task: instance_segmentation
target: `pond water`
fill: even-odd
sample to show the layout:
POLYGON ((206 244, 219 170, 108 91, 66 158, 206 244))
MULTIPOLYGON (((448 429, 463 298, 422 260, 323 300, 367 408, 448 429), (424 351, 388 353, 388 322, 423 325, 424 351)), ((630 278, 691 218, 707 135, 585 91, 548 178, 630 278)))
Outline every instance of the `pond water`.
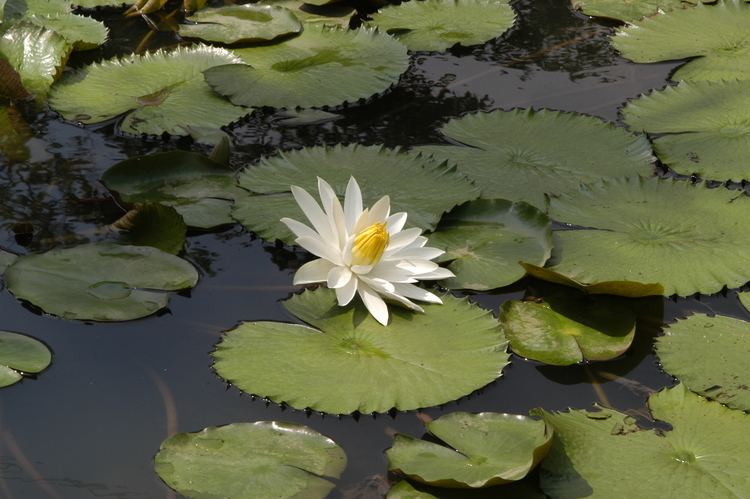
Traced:
MULTIPOLYGON (((384 452, 396 431, 420 436, 424 429, 416 412, 338 417, 296 411, 244 395, 213 374, 210 353, 222 332, 245 320, 293 320, 279 302, 293 293, 292 275, 307 256, 264 243, 238 226, 217 233, 191 233, 185 255, 202 272, 198 287, 174 297, 165 313, 119 325, 64 321, 21 306, 8 292, 0 293, 1 329, 27 333, 46 342, 54 352, 54 364, 38 378, 0 391, 0 496, 7 498, 108 498, 139 499, 176 497, 153 472, 153 457, 162 441, 172 433, 241 421, 282 420, 303 423, 334 439, 345 449, 349 463, 332 497, 382 497, 389 486, 384 452)), ((272 112, 257 113, 231 129, 234 147, 231 164, 238 169, 276 150, 345 142, 407 146, 441 142, 437 129, 445 120, 473 111, 533 106, 580 112, 616 121, 620 105, 644 91, 664 86, 675 64, 634 65, 618 57, 605 38, 613 29, 572 11, 560 0, 523 0, 514 5, 520 18, 512 32, 482 46, 439 54, 412 56, 411 67, 391 93, 340 112, 342 119, 317 126, 279 127, 272 112)), ((119 137, 114 123, 82 128, 61 122, 53 113, 24 110, 33 132, 29 161, 11 164, 0 157, 0 247, 19 253, 101 239, 101 227, 117 219, 123 212, 97 180, 103 171, 124 158, 181 147, 199 149, 188 141, 119 137)), ((614 362, 564 368, 546 366, 514 356, 500 379, 473 395, 423 412, 433 417, 455 410, 524 413, 537 406, 548 409, 587 408, 597 402, 644 417, 646 395, 674 382, 660 370, 652 353, 653 326, 640 329, 634 348, 614 362)), ((655 311, 657 324, 696 311, 748 318, 733 292, 723 296, 670 300, 643 300, 642 306, 655 311)), ((99 11, 113 32, 108 46, 70 61, 74 67, 98 58, 126 53, 141 43, 148 27, 139 19, 122 20, 116 11, 99 11)), ((496 313, 501 302, 522 297, 536 283, 528 279, 500 292, 471 295, 471 299, 496 313)), ((172 35, 162 33, 145 41, 147 49, 175 43, 172 35)))

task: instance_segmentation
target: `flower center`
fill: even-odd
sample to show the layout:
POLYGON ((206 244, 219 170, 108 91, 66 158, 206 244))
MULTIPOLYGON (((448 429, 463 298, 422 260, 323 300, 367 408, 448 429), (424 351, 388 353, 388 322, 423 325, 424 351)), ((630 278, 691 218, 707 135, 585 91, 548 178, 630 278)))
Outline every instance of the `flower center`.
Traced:
POLYGON ((376 264, 381 258, 389 242, 389 235, 386 229, 386 223, 376 223, 359 232, 355 237, 352 248, 352 265, 363 265, 367 266, 376 264))

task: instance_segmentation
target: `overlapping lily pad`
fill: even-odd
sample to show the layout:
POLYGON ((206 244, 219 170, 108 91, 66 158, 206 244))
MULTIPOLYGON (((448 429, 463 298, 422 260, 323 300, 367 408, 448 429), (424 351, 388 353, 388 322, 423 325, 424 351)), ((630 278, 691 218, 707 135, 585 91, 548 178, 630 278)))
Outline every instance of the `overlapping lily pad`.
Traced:
POLYGON ((711 402, 690 392, 682 385, 652 395, 648 401, 653 417, 672 425, 671 430, 661 432, 639 429, 630 416, 606 408, 597 412, 575 411, 554 414, 544 412, 544 420, 554 428, 556 437, 549 455, 542 463, 541 486, 550 497, 562 499, 586 497, 669 497, 692 498, 721 497, 747 497, 750 493, 750 476, 746 472, 746 464, 750 458, 750 415, 729 409, 716 402, 711 402))
POLYGON ((292 11, 295 16, 305 24, 345 28, 349 27, 352 16, 356 10, 348 3, 339 2, 323 5, 314 5, 302 0, 267 0, 261 4, 269 4, 286 8, 292 11))
POLYGON ((379 29, 394 35, 412 51, 443 51, 457 44, 465 46, 480 44, 501 35, 513 25, 515 18, 515 13, 506 0, 416 0, 402 3, 397 6, 389 6, 372 15, 373 22, 379 29))
POLYGON ((334 414, 385 412, 392 409, 407 410, 436 405, 460 398, 484 386, 497 378, 508 361, 505 339, 497 322, 488 311, 449 295, 442 297, 444 305, 425 305, 425 314, 419 314, 391 306, 391 321, 386 329, 376 322, 360 303, 340 308, 331 289, 319 289, 294 296, 283 304, 294 315, 311 326, 271 322, 247 322, 226 333, 213 354, 217 373, 244 391, 301 409, 308 408, 334 414))
POLYGON ((211 67, 240 62, 233 54, 225 49, 203 46, 180 48, 170 52, 160 51, 142 56, 133 55, 120 59, 113 59, 88 66, 62 79, 50 92, 50 105, 66 119, 85 124, 98 123, 125 114, 120 126, 123 132, 133 134, 158 134, 187 135, 189 126, 217 128, 228 124, 248 113, 247 109, 235 106, 213 93, 204 81, 202 72, 211 67), (116 85, 118 92, 111 92, 116 85))
POLYGON ((623 56, 636 62, 658 62, 700 56, 680 68, 672 75, 672 79, 693 81, 706 80, 713 81, 743 79, 750 79, 750 48, 747 36, 747 26, 750 21, 750 5, 743 0, 720 0, 714 5, 699 3, 693 8, 681 9, 644 19, 634 25, 623 28, 613 39, 613 43, 623 56))
POLYGON ((637 298, 662 295, 664 292, 664 287, 658 283, 644 283, 636 281, 625 280, 601 281, 591 283, 581 282, 548 268, 541 267, 523 262, 522 265, 529 275, 541 280, 574 288, 584 293, 594 295, 610 295, 637 298))
POLYGON ((750 280, 750 253, 742 250, 750 245, 750 234, 745 228, 746 213, 750 208, 750 197, 738 192, 725 189, 711 189, 704 184, 694 185, 685 181, 632 177, 620 179, 607 179, 581 188, 578 193, 565 195, 551 200, 549 214, 551 219, 579 226, 583 229, 557 232, 562 250, 559 261, 551 269, 575 280, 588 283, 607 281, 659 282, 663 287, 663 294, 685 296, 697 293, 712 294, 726 286, 733 289, 750 280))
POLYGON ((719 316, 711 317, 701 314, 696 314, 668 326, 661 337, 657 338, 656 346, 657 354, 665 371, 675 376, 689 389, 699 394, 722 403, 732 408, 750 411, 750 374, 747 369, 747 360, 750 353, 750 323, 732 318, 719 316))
POLYGON ((382 93, 396 83, 409 64, 406 48, 392 37, 367 28, 350 31, 322 26, 308 25, 300 36, 281 44, 235 50, 235 54, 241 57, 245 64, 231 64, 214 68, 205 72, 206 80, 217 93, 227 96, 234 104, 245 106, 267 106, 281 108, 334 106, 347 102, 351 103, 382 93), (332 83, 321 87, 321 82, 332 83))
POLYGON ((651 16, 661 12, 682 8, 689 8, 694 6, 698 1, 678 0, 572 0, 572 5, 574 9, 582 11, 586 15, 597 17, 602 17, 620 20, 631 23, 647 16, 651 16))
POLYGON ((652 158, 649 144, 645 137, 634 136, 619 128, 593 117, 547 110, 538 111, 519 109, 510 112, 502 111, 472 114, 449 122, 440 130, 447 139, 464 145, 423 146, 415 149, 440 160, 448 160, 457 164, 460 171, 473 179, 482 190, 482 197, 525 201, 542 210, 546 208, 545 194, 558 194, 575 190, 581 182, 590 182, 601 178, 637 174, 650 174, 652 158))
POLYGON ((4 276, 7 287, 17 298, 27 301, 48 313, 68 319, 107 321, 131 320, 152 314, 167 306, 169 297, 166 292, 189 288, 195 285, 198 279, 197 271, 190 263, 175 256, 147 246, 127 246, 108 243, 96 243, 19 257, 6 271, 4 276))
POLYGON ((259 165, 249 167, 238 176, 240 186, 254 193, 237 199, 233 216, 246 227, 267 240, 280 240, 292 245, 295 237, 279 220, 282 216, 304 221, 304 216, 291 195, 290 186, 296 185, 313 192, 317 187, 317 177, 325 178, 339 195, 343 195, 349 178, 353 176, 363 188, 363 198, 366 205, 370 205, 386 194, 390 196, 393 212, 405 211, 409 214, 407 224, 429 230, 434 229, 443 214, 457 205, 476 198, 479 191, 454 169, 427 158, 379 146, 339 145, 332 147, 316 147, 283 153, 277 156, 264 158, 259 165))
POLYGON ((450 288, 485 290, 497 288, 511 284, 524 276, 525 270, 518 262, 525 261, 544 266, 552 251, 552 233, 549 219, 537 209, 523 202, 514 202, 503 200, 488 200, 480 199, 458 207, 442 218, 439 229, 430 236, 430 246, 446 250, 445 254, 435 261, 451 263, 447 266, 457 277, 446 280, 443 284, 450 288))
POLYGON ((523 416, 487 412, 478 414, 455 412, 443 416, 427 424, 428 431, 450 447, 402 435, 396 435, 394 445, 386 452, 390 470, 400 472, 417 481, 446 487, 479 488, 512 482, 522 479, 543 459, 549 449, 553 433, 543 421, 523 416))
POLYGON ((185 242, 187 227, 181 215, 172 207, 154 203, 147 203, 137 205, 114 223, 114 228, 124 231, 127 243, 139 246, 152 246, 168 253, 176 254, 180 252, 185 242))
POLYGON ((220 427, 210 427, 195 433, 179 433, 164 441, 155 459, 155 470, 168 485, 186 497, 192 499, 219 497, 227 499, 241 499, 261 497, 323 499, 335 486, 330 480, 339 477, 346 466, 347 459, 344 452, 334 441, 303 425, 274 421, 260 421, 253 423, 236 423, 220 427))
POLYGON ((39 373, 48 367, 51 362, 52 356, 48 348, 41 342, 26 335, 4 331, 0 331, 0 388, 12 385, 23 379, 24 374, 34 374, 39 373))
POLYGON ((267 42, 283 36, 297 34, 302 31, 302 24, 290 10, 283 7, 271 5, 245 4, 241 5, 229 5, 220 7, 203 9, 190 16, 186 20, 197 24, 180 24, 180 36, 230 44, 244 42, 267 42))

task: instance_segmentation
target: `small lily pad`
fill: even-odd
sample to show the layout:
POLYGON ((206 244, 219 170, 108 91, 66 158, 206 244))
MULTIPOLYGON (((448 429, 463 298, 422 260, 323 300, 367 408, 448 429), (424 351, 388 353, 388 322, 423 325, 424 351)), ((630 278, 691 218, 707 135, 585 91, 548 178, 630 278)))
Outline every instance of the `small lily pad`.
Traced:
POLYGON ((664 370, 675 376, 689 389, 705 397, 715 400, 735 409, 750 411, 750 375, 746 369, 748 356, 750 355, 750 323, 732 318, 719 316, 711 317, 701 314, 696 314, 665 327, 664 335, 656 339, 656 351, 664 370))
POLYGON ((195 433, 179 433, 164 441, 155 458, 155 470, 167 484, 184 496, 191 499, 206 499, 210 497, 229 499, 241 499, 266 497, 323 499, 335 486, 329 479, 339 477, 346 466, 347 461, 345 453, 334 441, 303 425, 274 421, 259 421, 254 423, 236 423, 220 427, 210 427, 195 433))
POLYGON ((52 356, 50 350, 41 342, 28 336, 12 332, 0 331, 0 388, 12 385, 23 379, 23 374, 36 374, 47 368, 51 362, 52 356))
POLYGON ((394 6, 388 6, 372 15, 373 23, 380 29, 394 35, 412 51, 443 51, 457 44, 465 46, 480 44, 499 36, 513 26, 516 15, 507 0, 413 0, 394 6))
POLYGON ((114 228, 125 231, 127 243, 138 246, 151 246, 172 254, 177 254, 182 250, 186 237, 187 228, 182 217, 174 208, 156 203, 147 203, 137 205, 113 224, 114 228))
POLYGON ((185 19, 196 24, 186 24, 180 25, 179 32, 181 36, 228 44, 241 43, 265 42, 274 40, 280 37, 293 34, 299 34, 302 30, 302 25, 290 10, 280 6, 252 4, 242 4, 203 9, 185 19))
POLYGON ((522 278, 526 272, 519 262, 524 261, 544 265, 552 251, 552 232, 548 217, 527 203, 502 200, 490 200, 480 199, 458 207, 442 218, 437 231, 430 235, 430 245, 447 251, 435 261, 451 263, 447 266, 457 276, 442 283, 449 288, 485 290, 506 286, 522 278))
POLYGON ((484 412, 479 414, 456 412, 442 416, 426 425, 430 433, 446 443, 449 447, 403 435, 396 435, 394 445, 386 452, 389 462, 389 469, 406 475, 411 479, 421 482, 444 487, 479 488, 512 482, 522 479, 543 459, 549 449, 553 433, 543 421, 524 416, 484 412))
POLYGON ((106 321, 117 321, 130 320, 150 315, 167 306, 169 297, 165 291, 174 291, 193 287, 198 281, 197 271, 189 262, 149 246, 126 246, 109 243, 96 243, 65 249, 57 249, 44 253, 19 257, 5 272, 5 281, 8 288, 18 299, 27 301, 48 313, 67 319, 106 321))
POLYGON ((339 308, 333 290, 319 289, 294 296, 283 304, 294 315, 311 326, 272 322, 247 322, 226 333, 214 352, 214 368, 219 375, 242 390, 299 409, 308 408, 334 414, 385 412, 393 409, 408 410, 441 404, 464 396, 495 380, 507 363, 506 343, 499 326, 490 313, 464 300, 445 295, 442 305, 425 305, 424 315, 393 307, 389 326, 385 328, 369 315, 361 303, 339 308))

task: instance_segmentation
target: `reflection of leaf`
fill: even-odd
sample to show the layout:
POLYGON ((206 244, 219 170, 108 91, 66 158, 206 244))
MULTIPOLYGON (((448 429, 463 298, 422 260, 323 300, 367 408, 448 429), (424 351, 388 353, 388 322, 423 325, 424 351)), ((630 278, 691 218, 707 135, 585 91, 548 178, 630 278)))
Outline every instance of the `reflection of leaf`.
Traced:
POLYGON ((26 161, 29 157, 29 150, 26 144, 33 137, 32 133, 24 119, 16 109, 12 107, 0 107, 0 157, 4 157, 11 163, 26 161))
POLYGON ((168 253, 176 254, 181 251, 185 241, 187 227, 181 215, 172 207, 154 203, 137 205, 114 223, 113 227, 127 232, 126 239, 128 243, 138 246, 152 246, 168 253))
POLYGON ((242 5, 232 5, 201 10, 186 19, 197 24, 181 24, 179 31, 181 36, 229 44, 244 42, 267 42, 286 35, 297 34, 302 31, 302 25, 291 11, 283 7, 268 5, 246 4, 242 5))
POLYGON ((23 373, 36 374, 47 368, 51 362, 52 355, 48 348, 41 342, 25 335, 0 330, 0 388, 14 384, 23 378, 23 373))

